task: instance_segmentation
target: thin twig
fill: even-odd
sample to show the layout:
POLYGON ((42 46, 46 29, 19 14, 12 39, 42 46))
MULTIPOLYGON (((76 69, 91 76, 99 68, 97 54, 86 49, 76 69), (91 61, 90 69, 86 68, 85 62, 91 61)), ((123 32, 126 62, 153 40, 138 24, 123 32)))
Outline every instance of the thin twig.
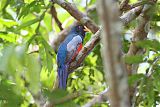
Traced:
POLYGON ((85 8, 87 11, 88 7, 88 0, 85 0, 85 8))
MULTIPOLYGON (((63 30, 62 25, 62 24, 58 18, 56 8, 55 10, 54 2, 53 5, 51 7, 51 14, 53 18, 57 24, 60 30, 63 30)), ((52 19, 52 21, 53 21, 53 20, 52 19)))
POLYGON ((96 96, 91 100, 81 107, 91 107, 97 103, 100 103, 104 101, 107 101, 108 93, 109 89, 107 87, 105 90, 100 93, 100 94, 96 96))

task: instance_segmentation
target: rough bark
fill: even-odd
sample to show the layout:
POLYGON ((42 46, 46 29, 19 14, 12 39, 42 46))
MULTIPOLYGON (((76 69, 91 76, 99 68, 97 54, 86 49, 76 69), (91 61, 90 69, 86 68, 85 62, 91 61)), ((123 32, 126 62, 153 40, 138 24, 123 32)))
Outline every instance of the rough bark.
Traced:
POLYGON ((100 18, 102 21, 103 30, 102 37, 103 49, 103 53, 104 71, 106 75, 106 81, 109 86, 109 94, 108 98, 111 105, 111 107, 130 107, 129 98, 128 84, 127 79, 127 75, 124 68, 122 61, 120 57, 120 51, 121 53, 120 46, 120 37, 121 27, 122 27, 118 19, 118 8, 117 8, 115 3, 111 0, 100 0, 98 6, 100 18), (110 14, 113 13, 115 14, 110 14))

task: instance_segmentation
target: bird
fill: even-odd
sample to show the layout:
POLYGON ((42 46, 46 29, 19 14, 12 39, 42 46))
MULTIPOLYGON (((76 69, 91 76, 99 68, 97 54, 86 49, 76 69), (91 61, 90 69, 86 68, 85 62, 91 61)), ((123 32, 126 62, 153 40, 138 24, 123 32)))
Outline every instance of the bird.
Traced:
POLYGON ((64 40, 59 46, 57 53, 57 60, 58 70, 57 68, 58 74, 58 88, 62 89, 66 89, 67 81, 69 73, 68 71, 69 65, 75 58, 79 52, 82 48, 83 41, 85 36, 85 34, 87 30, 83 25, 76 25, 71 28, 71 30, 67 36, 64 40))

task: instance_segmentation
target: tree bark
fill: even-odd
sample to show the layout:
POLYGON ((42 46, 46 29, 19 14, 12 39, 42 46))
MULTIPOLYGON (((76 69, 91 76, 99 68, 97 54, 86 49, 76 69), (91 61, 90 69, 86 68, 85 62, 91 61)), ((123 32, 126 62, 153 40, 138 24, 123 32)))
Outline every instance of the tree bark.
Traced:
POLYGON ((100 18, 102 21, 102 26, 103 28, 102 33, 103 53, 104 71, 106 75, 106 82, 109 86, 109 95, 108 97, 111 107, 130 107, 129 98, 129 93, 128 86, 127 75, 123 65, 122 61, 120 57, 120 51, 121 53, 120 46, 120 39, 121 27, 122 27, 118 17, 119 13, 118 14, 118 9, 115 3, 111 0, 102 0, 98 1, 98 10, 100 18))

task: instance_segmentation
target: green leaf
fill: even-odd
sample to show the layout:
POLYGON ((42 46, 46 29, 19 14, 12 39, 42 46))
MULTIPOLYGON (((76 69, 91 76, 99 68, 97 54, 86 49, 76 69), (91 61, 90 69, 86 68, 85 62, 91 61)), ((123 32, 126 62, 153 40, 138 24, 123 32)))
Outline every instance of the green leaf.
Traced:
POLYGON ((48 71, 51 72, 53 68, 53 64, 52 57, 47 49, 45 47, 46 51, 47 64, 48 71))
POLYGON ((55 90, 52 92, 48 90, 44 89, 43 91, 44 95, 48 97, 50 101, 51 100, 55 100, 54 99, 56 100, 62 98, 68 94, 68 92, 64 90, 60 90, 60 89, 55 90))
POLYGON ((3 107, 17 107, 21 104, 23 103, 23 97, 19 94, 21 93, 17 93, 14 91, 16 87, 14 84, 15 83, 12 83, 7 80, 1 80, 0 83, 0 100, 1 100, 4 102, 2 103, 3 107))
POLYGON ((0 12, 2 10, 3 12, 4 10, 9 4, 10 0, 1 0, 0 5, 0 12))
POLYGON ((156 40, 142 40, 144 41, 140 41, 136 42, 136 46, 143 48, 152 49, 156 51, 159 51, 160 49, 160 43, 156 40))
POLYGON ((9 64, 11 56, 13 53, 15 46, 12 44, 8 45, 10 46, 4 48, 2 51, 2 55, 0 57, 0 72, 5 73, 9 73, 6 71, 12 71, 10 66, 12 65, 9 64))
POLYGON ((158 15, 153 14, 155 15, 152 15, 151 20, 154 21, 160 21, 160 15, 156 14, 158 15))
POLYGON ((40 73, 40 79, 42 87, 47 87, 48 89, 52 89, 53 87, 53 82, 54 84, 57 77, 55 74, 57 72, 54 72, 54 71, 50 73, 48 72, 46 71, 48 71, 46 67, 44 66, 43 66, 40 73), (49 81, 51 82, 48 82, 49 81))
POLYGON ((53 49, 51 48, 43 37, 38 37, 37 40, 39 41, 40 55, 41 58, 43 62, 43 65, 47 67, 48 71, 51 72, 53 68, 53 61, 52 60, 53 56, 50 55, 53 53, 53 49))
POLYGON ((17 85, 17 89, 19 89, 19 90, 24 88, 24 80, 29 85, 25 85, 31 90, 29 91, 35 94, 39 91, 40 83, 40 64, 38 60, 38 56, 31 54, 29 55, 25 54, 26 50, 26 46, 18 46, 12 45, 10 44, 9 46, 4 48, 2 52, 2 56, 0 58, 1 62, 0 60, 0 72, 5 75, 9 75, 14 80, 17 85), (23 77, 22 75, 23 73, 23 77))
POLYGON ((16 43, 16 41, 17 35, 12 33, 5 34, 1 33, 0 33, 0 38, 4 40, 9 42, 16 43))
POLYGON ((83 43, 84 44, 85 44, 90 40, 92 33, 90 32, 86 32, 85 37, 83 43))
POLYGON ((90 0, 89 5, 95 4, 96 2, 96 0, 90 0))
POLYGON ((40 13, 41 6, 40 8, 41 5, 37 3, 39 2, 37 1, 32 1, 31 3, 27 4, 26 5, 22 7, 20 14, 19 13, 18 18, 19 20, 22 16, 24 18, 26 16, 30 13, 31 13, 35 12, 40 13))
POLYGON ((127 53, 129 49, 129 46, 130 42, 123 37, 122 45, 122 49, 124 53, 127 53))
POLYGON ((129 85, 133 85, 137 82, 146 77, 145 76, 144 74, 134 74, 130 76, 128 80, 129 84, 129 85))
POLYGON ((28 68, 26 74, 26 79, 29 84, 29 89, 30 89, 32 93, 37 94, 40 89, 40 64, 38 60, 38 59, 39 58, 34 55, 27 55, 29 56, 25 58, 27 58, 26 61, 26 67, 28 68))
POLYGON ((130 64, 137 64, 143 62, 143 56, 141 55, 136 55, 134 56, 125 56, 124 59, 125 63, 130 64))
POLYGON ((43 38, 43 46, 44 44, 46 54, 47 64, 48 71, 51 72, 53 68, 53 63, 51 53, 52 52, 51 50, 50 52, 51 48, 45 40, 43 38))
POLYGON ((43 90, 43 94, 51 101, 53 101, 56 105, 56 107, 76 107, 76 104, 71 100, 66 98, 70 98, 68 97, 70 96, 67 91, 58 89, 56 90, 55 90, 51 92, 47 90, 43 90), (67 99, 64 99, 65 98, 67 99))
POLYGON ((103 74, 101 72, 94 68, 94 80, 95 78, 96 82, 104 80, 103 79, 103 74))
POLYGON ((154 67, 154 70, 157 71, 153 73, 152 78, 154 79, 153 84, 155 88, 159 91, 160 91, 160 82, 156 82, 159 81, 160 71, 159 66, 156 65, 156 67, 154 67), (157 67, 158 67, 158 68, 157 69, 157 67))
POLYGON ((36 19, 31 20, 27 22, 23 23, 19 26, 15 29, 18 30, 19 30, 23 28, 28 27, 31 25, 40 21, 40 18, 36 18, 36 19))
POLYGON ((4 19, 0 18, 0 22, 1 24, 6 26, 7 27, 11 27, 18 24, 18 23, 12 20, 4 19))

